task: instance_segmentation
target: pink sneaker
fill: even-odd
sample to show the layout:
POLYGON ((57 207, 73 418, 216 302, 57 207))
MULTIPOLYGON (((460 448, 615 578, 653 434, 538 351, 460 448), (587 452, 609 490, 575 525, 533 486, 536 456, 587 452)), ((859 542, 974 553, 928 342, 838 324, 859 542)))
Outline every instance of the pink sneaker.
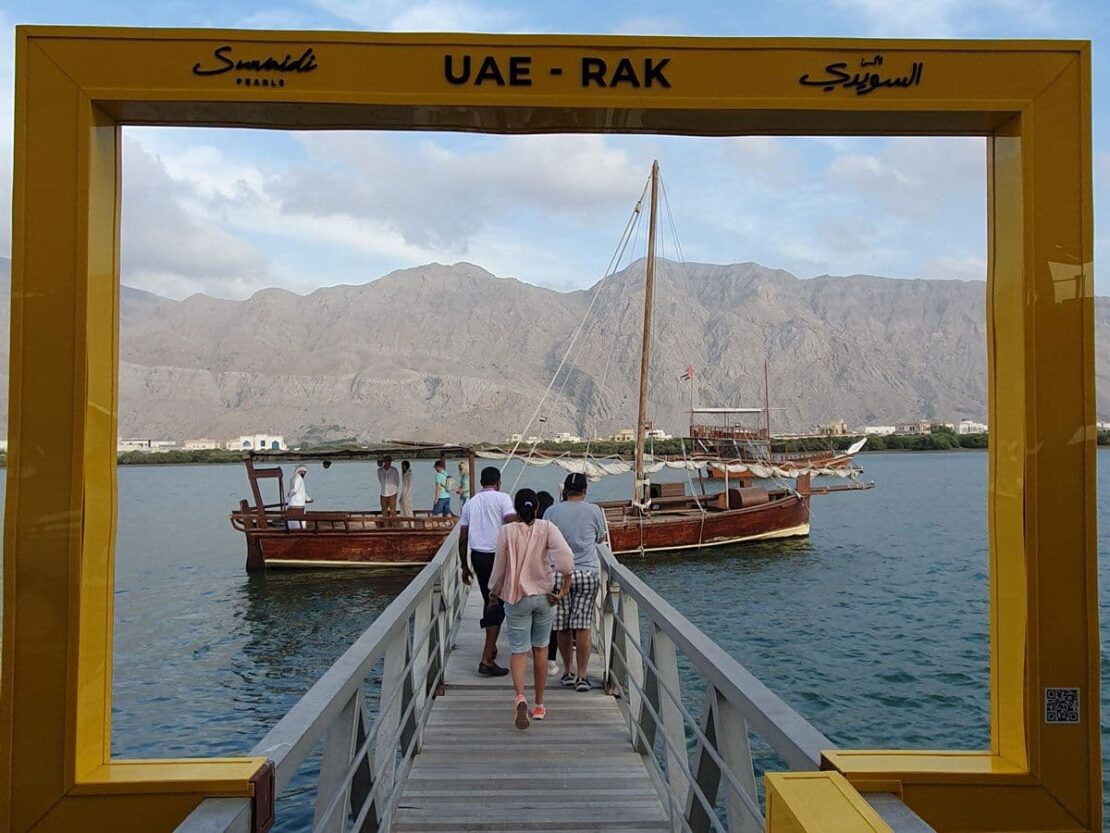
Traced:
POLYGON ((544 705, 536 705, 530 711, 531 719, 538 721, 544 720, 546 716, 546 710, 544 705))
POLYGON ((524 730, 528 728, 530 724, 529 720, 527 702, 524 696, 518 695, 514 704, 515 719, 514 723, 517 729, 524 730))

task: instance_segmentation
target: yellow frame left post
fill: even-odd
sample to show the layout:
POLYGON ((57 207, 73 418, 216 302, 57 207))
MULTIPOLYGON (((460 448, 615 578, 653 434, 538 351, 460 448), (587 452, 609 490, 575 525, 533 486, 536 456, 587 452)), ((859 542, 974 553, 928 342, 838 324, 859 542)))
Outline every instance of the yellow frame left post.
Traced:
POLYGON ((118 338, 118 232, 120 129, 23 31, 17 37, 11 357, 10 448, 4 546, 3 681, 0 693, 0 769, 0 829, 14 832, 76 830, 109 811, 117 832, 171 829, 204 798, 213 795, 250 796, 253 779, 267 763, 261 758, 148 761, 112 760, 110 726, 116 493, 115 435, 118 338), (30 230, 48 230, 49 241, 27 239, 30 230), (58 206, 79 206, 76 213, 58 212, 58 206), (24 405, 31 401, 39 406, 32 415, 24 405))

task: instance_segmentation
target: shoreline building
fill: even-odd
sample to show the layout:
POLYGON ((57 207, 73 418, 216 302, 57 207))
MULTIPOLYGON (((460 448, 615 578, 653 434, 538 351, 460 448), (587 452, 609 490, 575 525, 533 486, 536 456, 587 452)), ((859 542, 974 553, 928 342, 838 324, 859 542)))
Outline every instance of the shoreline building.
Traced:
POLYGON ((860 430, 860 434, 871 436, 889 436, 896 433, 896 427, 888 425, 886 426, 863 426, 860 430))
POLYGON ((200 439, 186 440, 182 448, 187 451, 198 450, 217 450, 222 448, 222 444, 216 440, 205 438, 200 439))
POLYGON ((117 439, 117 453, 123 453, 136 451, 150 453, 166 452, 177 446, 177 441, 169 440, 156 440, 144 438, 130 438, 126 439, 117 439))
POLYGON ((850 430, 846 421, 842 419, 838 419, 825 424, 818 426, 817 433, 826 436, 845 436, 850 434, 850 430))
POLYGON ((247 451, 245 450, 264 451, 288 450, 283 435, 254 434, 252 435, 241 435, 237 438, 228 441, 225 445, 226 450, 247 451))
POLYGON ((583 442, 582 438, 569 432, 560 432, 553 435, 552 442, 560 444, 565 443, 578 443, 583 442))
POLYGON ((984 423, 979 422, 968 419, 962 419, 958 424, 956 428, 957 433, 962 435, 969 434, 984 434, 988 432, 988 425, 984 423))

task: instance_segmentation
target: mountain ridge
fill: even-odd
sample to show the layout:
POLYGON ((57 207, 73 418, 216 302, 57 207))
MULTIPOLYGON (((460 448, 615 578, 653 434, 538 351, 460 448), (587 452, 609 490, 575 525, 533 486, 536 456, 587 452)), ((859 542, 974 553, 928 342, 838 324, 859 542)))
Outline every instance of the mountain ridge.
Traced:
MULTIPOLYGON (((323 287, 303 295, 271 287, 238 302, 199 294, 177 301, 125 286, 121 295, 120 436, 223 439, 240 433, 271 432, 320 439, 358 436, 366 440, 400 437, 458 441, 499 439, 524 427, 591 303, 594 309, 544 409, 546 432, 607 433, 634 424, 642 305, 641 260, 585 289, 562 292, 495 275, 473 263, 433 264, 396 270, 366 283, 323 287)), ((851 424, 887 424, 912 418, 985 419, 986 369, 985 283, 856 275, 804 278, 754 263, 680 265, 662 261, 657 284, 651 384, 652 418, 671 433, 684 429, 692 391, 679 377, 692 365, 699 404, 761 405, 763 357, 770 362, 775 430, 801 430, 841 417, 851 424)), ((1095 301, 1098 414, 1110 414, 1110 298, 1095 301)), ((7 337, 1 357, 6 374, 7 337)))

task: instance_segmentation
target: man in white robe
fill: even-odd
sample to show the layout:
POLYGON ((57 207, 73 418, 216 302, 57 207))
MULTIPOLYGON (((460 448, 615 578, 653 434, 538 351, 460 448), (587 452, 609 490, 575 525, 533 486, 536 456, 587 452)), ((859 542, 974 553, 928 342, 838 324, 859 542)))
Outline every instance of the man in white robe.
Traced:
MULTIPOLYGON (((304 511, 305 505, 314 501, 306 494, 305 478, 308 469, 303 465, 298 465, 288 487, 286 497, 286 504, 289 509, 304 511)), ((301 520, 288 520, 287 524, 289 529, 305 529, 305 523, 301 520)))

